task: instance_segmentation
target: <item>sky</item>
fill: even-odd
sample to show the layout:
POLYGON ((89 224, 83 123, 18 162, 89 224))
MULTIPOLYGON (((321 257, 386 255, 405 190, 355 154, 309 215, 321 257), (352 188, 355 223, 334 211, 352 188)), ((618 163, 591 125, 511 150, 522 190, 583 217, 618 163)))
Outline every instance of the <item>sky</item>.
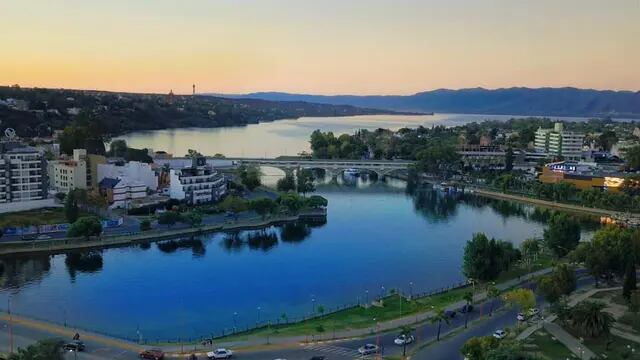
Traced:
POLYGON ((640 91, 640 0, 246 0, 0 0, 2 44, 0 48, 0 85, 169 93, 190 93, 194 83, 198 92, 243 93, 258 91, 278 91, 319 94, 407 94, 440 88, 557 87, 565 86, 640 91))

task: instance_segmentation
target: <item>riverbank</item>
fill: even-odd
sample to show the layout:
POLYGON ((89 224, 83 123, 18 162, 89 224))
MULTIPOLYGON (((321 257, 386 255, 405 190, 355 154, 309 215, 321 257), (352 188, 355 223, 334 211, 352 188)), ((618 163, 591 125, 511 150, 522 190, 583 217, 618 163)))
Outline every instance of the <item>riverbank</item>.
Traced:
POLYGON ((259 229, 274 225, 310 219, 326 218, 326 209, 317 209, 309 212, 303 212, 297 215, 268 217, 264 218, 251 218, 234 221, 229 220, 219 224, 206 225, 193 228, 152 230, 148 231, 128 234, 85 238, 66 238, 28 241, 22 241, 0 242, 0 256, 19 254, 29 254, 47 252, 58 252, 81 249, 105 248, 125 245, 159 241, 184 236, 195 236, 219 231, 246 230, 259 229))

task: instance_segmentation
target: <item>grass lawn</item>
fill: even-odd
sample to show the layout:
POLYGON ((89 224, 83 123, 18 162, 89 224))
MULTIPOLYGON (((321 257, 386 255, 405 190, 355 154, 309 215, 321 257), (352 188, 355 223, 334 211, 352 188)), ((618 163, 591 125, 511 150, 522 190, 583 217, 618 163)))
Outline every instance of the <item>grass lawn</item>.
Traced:
MULTIPOLYGON (((583 342, 585 346, 596 354, 600 359, 623 360, 623 359, 630 360, 640 360, 640 344, 612 335, 610 335, 609 342, 609 346, 607 351, 607 343, 608 341, 606 337, 601 337, 593 339, 589 339, 585 338, 583 342)), ((565 327, 565 330, 577 338, 580 338, 579 334, 569 327, 565 327)))
POLYGON ((636 331, 640 332, 640 314, 634 314, 630 312, 627 312, 617 320, 620 323, 631 326, 636 331))
POLYGON ((19 212, 6 213, 0 214, 0 228, 19 226, 27 220, 32 221, 36 225, 41 225, 65 223, 67 222, 65 217, 63 208, 45 208, 19 212))
POLYGON ((497 283, 499 283, 507 281, 527 274, 533 272, 547 268, 552 267, 558 261, 554 257, 548 254, 542 254, 538 257, 537 261, 530 269, 525 267, 515 266, 509 270, 501 273, 495 281, 497 283))
POLYGON ((527 339, 524 345, 525 349, 530 352, 543 359, 570 359, 575 358, 575 355, 568 350, 563 344, 553 338, 549 333, 544 330, 537 331, 527 339))
POLYGON ((597 293, 592 296, 591 297, 591 298, 600 299, 608 299, 612 302, 616 304, 626 306, 628 305, 622 294, 622 290, 614 290, 610 291, 602 291, 597 293))

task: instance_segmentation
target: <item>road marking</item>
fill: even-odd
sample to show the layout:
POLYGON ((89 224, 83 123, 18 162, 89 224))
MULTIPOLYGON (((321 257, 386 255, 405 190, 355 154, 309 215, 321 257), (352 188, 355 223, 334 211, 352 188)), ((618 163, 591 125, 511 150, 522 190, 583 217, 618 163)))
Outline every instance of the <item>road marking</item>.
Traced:
POLYGON ((318 345, 312 344, 314 345, 305 345, 304 348, 307 351, 317 351, 346 356, 360 356, 356 350, 343 347, 328 345, 318 345))

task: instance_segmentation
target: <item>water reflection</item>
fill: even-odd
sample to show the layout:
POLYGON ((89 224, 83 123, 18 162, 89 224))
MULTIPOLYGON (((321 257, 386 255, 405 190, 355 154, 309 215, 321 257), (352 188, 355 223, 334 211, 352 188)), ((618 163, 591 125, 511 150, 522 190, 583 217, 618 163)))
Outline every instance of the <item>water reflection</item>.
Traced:
POLYGON ((32 255, 26 256, 7 257, 0 259, 0 285, 3 289, 10 288, 19 288, 25 285, 42 280, 49 272, 51 268, 51 259, 49 255, 32 255))
POLYGON ((449 218, 456 215, 459 201, 458 200, 459 196, 445 193, 429 188, 421 188, 423 189, 418 189, 412 194, 413 198, 414 208, 416 212, 422 215, 429 221, 435 223, 445 221, 449 218))
POLYGON ((65 259, 65 263, 72 282, 74 282, 78 272, 87 273, 96 273, 101 271, 103 267, 103 259, 101 251, 79 251, 77 252, 71 252, 66 254, 65 259))
POLYGON ((221 246, 226 250, 230 252, 237 252, 247 247, 252 250, 258 250, 268 252, 277 246, 279 242, 292 243, 299 243, 310 237, 312 229, 322 227, 327 223, 326 219, 317 219, 315 220, 300 220, 266 228, 261 230, 241 231, 234 231, 226 232, 221 242, 221 246))
POLYGON ((185 238, 173 240, 158 242, 156 245, 158 249, 164 253, 170 254, 175 252, 179 249, 191 249, 194 257, 203 257, 206 253, 206 249, 204 243, 200 239, 193 237, 189 238, 185 238))
POLYGON ((302 222, 297 222, 293 223, 288 223, 281 226, 281 240, 284 242, 289 242, 296 243, 304 241, 311 233, 311 228, 306 224, 302 222))

